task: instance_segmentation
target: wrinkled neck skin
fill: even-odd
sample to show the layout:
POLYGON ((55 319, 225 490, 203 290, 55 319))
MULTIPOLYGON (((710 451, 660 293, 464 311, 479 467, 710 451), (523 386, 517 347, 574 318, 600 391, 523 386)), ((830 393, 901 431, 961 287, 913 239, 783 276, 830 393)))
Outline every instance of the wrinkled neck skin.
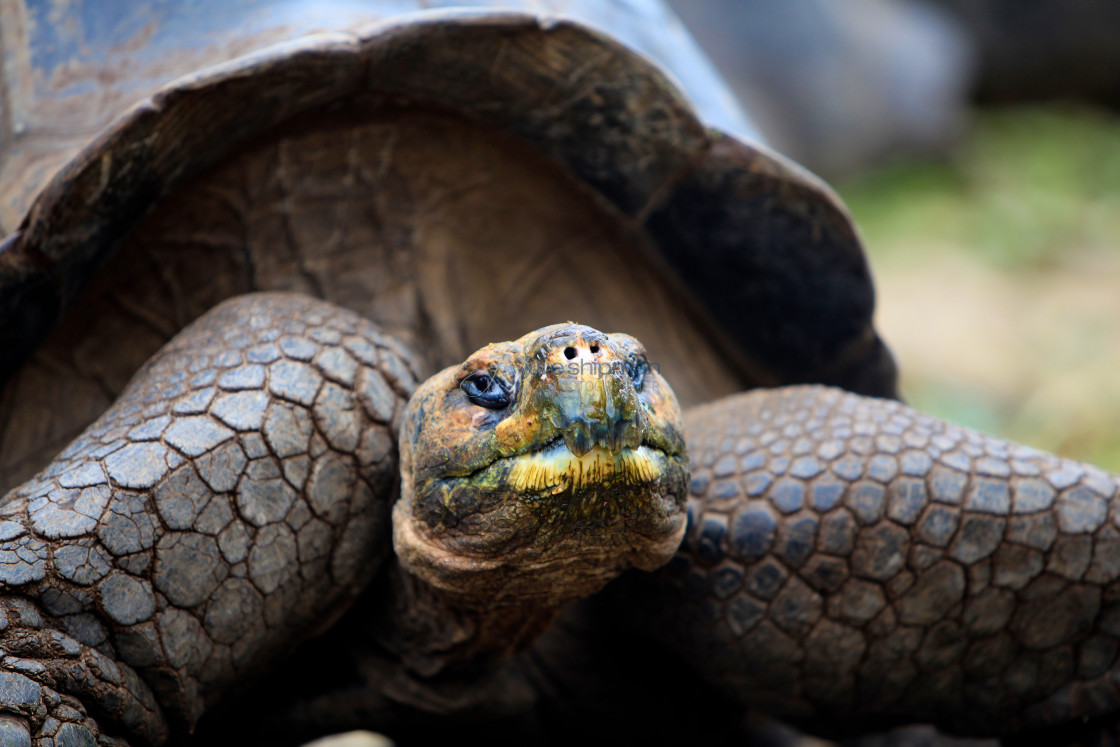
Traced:
POLYGON ((611 548, 600 553, 580 552, 573 546, 565 561, 542 563, 511 562, 506 558, 467 558, 441 549, 409 515, 410 504, 404 496, 393 509, 395 557, 386 574, 388 601, 382 601, 376 632, 377 643, 398 663, 393 674, 390 695, 420 707, 442 711, 468 708, 477 703, 496 701, 494 691, 510 688, 509 675, 501 666, 515 654, 529 647, 567 605, 595 593, 629 567, 653 570, 669 560, 679 545, 685 526, 684 521, 651 552, 648 545, 639 552, 627 553, 611 548))
POLYGON ((552 622, 567 601, 547 601, 543 599, 486 603, 486 598, 470 599, 443 591, 407 570, 396 560, 389 569, 387 581, 390 591, 384 624, 378 626, 378 643, 391 652, 413 679, 438 688, 442 678, 449 684, 489 677, 505 659, 529 646, 552 622))
MULTIPOLYGON (((384 573, 373 632, 377 646, 388 658, 367 664, 367 680, 393 699, 421 709, 440 712, 467 711, 484 705, 493 711, 531 698, 516 668, 507 666, 518 652, 525 650, 548 628, 566 605, 585 595, 572 592, 511 597, 501 591, 501 583, 491 592, 477 590, 467 593, 445 589, 406 568, 398 557, 393 559, 384 573)), ((590 595, 618 573, 602 572, 600 583, 583 587, 590 595)), ((496 581, 501 574, 495 571, 490 577, 496 581)))

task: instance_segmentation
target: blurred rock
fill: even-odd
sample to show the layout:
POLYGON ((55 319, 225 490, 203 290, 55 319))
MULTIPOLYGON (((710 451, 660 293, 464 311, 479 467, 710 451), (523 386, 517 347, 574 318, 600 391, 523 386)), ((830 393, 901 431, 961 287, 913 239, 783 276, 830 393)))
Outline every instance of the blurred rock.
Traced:
POLYGON ((841 4, 827 0, 669 0, 722 73, 772 146, 828 178, 851 172, 901 151, 939 151, 953 140, 965 121, 965 105, 972 82, 974 53, 969 36, 948 12, 916 0, 849 0, 841 4))
POLYGON ((936 0, 942 7, 953 10, 974 36, 979 48, 980 62, 976 93, 980 101, 1003 102, 1051 99, 1076 99, 1120 107, 1120 3, 1115 0, 936 0))

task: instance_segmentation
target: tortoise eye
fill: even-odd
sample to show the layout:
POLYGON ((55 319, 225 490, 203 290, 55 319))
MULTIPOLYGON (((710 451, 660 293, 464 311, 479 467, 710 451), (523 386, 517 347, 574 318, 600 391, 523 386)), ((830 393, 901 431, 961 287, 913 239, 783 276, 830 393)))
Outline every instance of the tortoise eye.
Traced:
POLYGON ((634 387, 636 391, 641 391, 649 366, 647 358, 643 355, 638 355, 630 358, 626 364, 626 369, 631 378, 634 387))
POLYGON ((507 407, 511 400, 509 389, 505 383, 484 371, 477 371, 464 378, 460 385, 460 389, 464 392, 472 404, 490 409, 501 409, 507 407))

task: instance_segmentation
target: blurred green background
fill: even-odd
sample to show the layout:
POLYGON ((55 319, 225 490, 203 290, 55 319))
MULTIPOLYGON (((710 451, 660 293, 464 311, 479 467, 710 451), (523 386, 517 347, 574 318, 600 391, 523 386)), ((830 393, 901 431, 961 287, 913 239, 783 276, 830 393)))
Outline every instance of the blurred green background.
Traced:
POLYGON ((917 408, 978 429, 1120 471, 1120 245, 1120 117, 1097 109, 1050 105, 1045 107, 980 109, 963 139, 937 161, 898 161, 855 178, 833 183, 852 211, 867 245, 878 292, 877 325, 900 361, 904 397, 917 408))

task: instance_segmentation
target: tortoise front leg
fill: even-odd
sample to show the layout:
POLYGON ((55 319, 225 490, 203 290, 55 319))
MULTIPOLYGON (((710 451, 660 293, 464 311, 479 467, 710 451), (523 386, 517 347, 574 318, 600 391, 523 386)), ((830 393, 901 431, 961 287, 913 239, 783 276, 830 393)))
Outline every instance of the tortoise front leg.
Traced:
POLYGON ((1101 470, 960 428, 894 403, 811 386, 749 392, 687 413, 686 428, 693 468, 688 535, 676 559, 663 570, 620 589, 636 624, 690 661, 710 682, 750 704, 810 728, 851 732, 903 722, 933 722, 950 731, 991 736, 1108 715, 1120 709, 1120 667, 1120 504, 1117 479, 1101 470))
POLYGON ((276 294, 244 297, 219 306, 182 332, 139 372, 117 403, 34 479, 7 494, 0 515, 0 744, 113 743, 113 737, 156 745, 189 732, 203 711, 233 682, 260 670, 267 660, 332 622, 360 592, 389 548, 388 509, 397 478, 395 433, 402 405, 416 383, 401 351, 371 324, 350 313, 305 297, 276 294))

